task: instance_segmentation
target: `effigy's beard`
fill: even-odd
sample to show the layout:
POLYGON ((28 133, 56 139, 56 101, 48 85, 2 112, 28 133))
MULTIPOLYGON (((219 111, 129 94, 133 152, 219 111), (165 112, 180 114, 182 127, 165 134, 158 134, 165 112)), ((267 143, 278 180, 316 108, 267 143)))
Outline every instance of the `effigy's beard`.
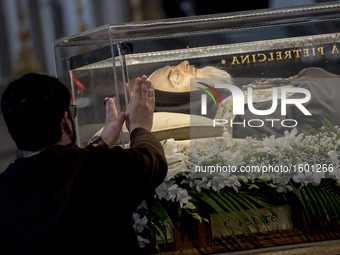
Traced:
MULTIPOLYGON (((203 76, 208 79, 209 79, 210 83, 215 83, 214 80, 211 79, 214 78, 219 79, 215 82, 220 84, 221 78, 225 79, 224 83, 225 82, 229 83, 227 84, 232 84, 232 79, 230 74, 224 70, 211 66, 207 66, 202 68, 201 67, 200 72, 201 76, 203 76)), ((204 79, 203 77, 202 79, 204 79)))

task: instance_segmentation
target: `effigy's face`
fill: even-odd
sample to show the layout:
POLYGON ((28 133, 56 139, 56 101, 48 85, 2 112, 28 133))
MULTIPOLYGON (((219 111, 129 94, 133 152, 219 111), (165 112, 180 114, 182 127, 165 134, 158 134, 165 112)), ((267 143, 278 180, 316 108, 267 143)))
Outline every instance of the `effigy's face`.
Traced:
POLYGON ((189 61, 186 60, 175 66, 165 66, 158 69, 150 75, 149 79, 150 79, 154 88, 159 90, 171 92, 185 92, 190 91, 190 78, 230 78, 230 76, 227 72, 223 71, 211 66, 208 66, 201 69, 196 68, 192 65, 190 65, 189 61))
POLYGON ((153 74, 151 74, 149 78, 151 80, 153 88, 160 90, 172 92, 181 92, 190 91, 190 78, 196 78, 199 69, 197 69, 193 66, 187 61, 184 61, 179 64, 175 66, 165 66, 161 68, 156 70, 153 74))

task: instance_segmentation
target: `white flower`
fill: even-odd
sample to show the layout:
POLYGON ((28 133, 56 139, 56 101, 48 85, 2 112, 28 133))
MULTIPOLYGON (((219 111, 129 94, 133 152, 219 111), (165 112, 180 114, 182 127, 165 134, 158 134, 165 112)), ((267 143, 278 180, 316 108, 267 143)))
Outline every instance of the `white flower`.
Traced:
POLYGON ((281 139, 276 139, 274 134, 273 136, 272 134, 272 136, 264 138, 263 143, 263 145, 265 148, 274 149, 277 147, 280 147, 282 144, 281 139))
POLYGON ((295 141, 301 137, 296 135, 298 134, 296 133, 298 133, 296 128, 292 129, 290 133, 287 130, 284 132, 285 138, 289 143, 293 143, 291 142, 295 141))
MULTIPOLYGON (((317 186, 321 183, 321 179, 325 177, 323 176, 326 175, 322 172, 318 172, 314 173, 312 171, 300 172, 299 170, 298 174, 293 176, 293 178, 294 182, 299 183, 301 183, 301 188, 308 185, 308 184, 312 184, 313 186, 317 186)), ((314 166, 314 169, 317 169, 317 166, 314 166)))
POLYGON ((183 148, 183 146, 177 146, 175 140, 171 138, 162 142, 168 166, 168 172, 166 177, 166 181, 171 179, 178 174, 184 172, 189 172, 189 170, 185 163, 185 161, 187 158, 187 156, 180 152, 183 148))
POLYGON ((209 189, 209 187, 207 187, 208 181, 206 177, 203 177, 202 180, 198 180, 198 179, 194 181, 194 182, 196 186, 196 190, 200 193, 202 188, 207 189, 209 189))
POLYGON ((210 187, 216 192, 218 192, 225 187, 225 184, 223 180, 218 178, 215 176, 214 178, 210 180, 207 184, 207 187, 210 188, 210 187))
POLYGON ((286 130, 284 133, 285 136, 283 140, 284 142, 281 146, 283 150, 292 150, 292 146, 291 145, 295 142, 299 141, 302 138, 303 134, 298 134, 300 135, 296 136, 297 134, 297 130, 295 127, 290 133, 286 130))
POLYGON ((272 179, 269 173, 264 173, 266 174, 262 174, 258 179, 260 181, 268 181, 272 179))
POLYGON ((299 188, 301 188, 308 185, 310 182, 312 175, 312 173, 310 172, 302 173, 304 172, 298 172, 298 174, 293 176, 293 181, 296 183, 301 183, 301 187, 299 188))
POLYGON ((141 204, 136 208, 139 209, 144 209, 148 210, 148 208, 146 200, 143 200, 141 204))
POLYGON ((331 171, 329 175, 332 176, 333 176, 333 177, 336 182, 336 184, 340 186, 340 167, 338 166, 339 167, 334 167, 332 173, 331 171))
POLYGON ((177 195, 177 200, 179 201, 181 209, 183 206, 183 204, 187 204, 191 198, 188 194, 187 190, 185 189, 181 189, 179 193, 177 195))
POLYGON ((177 194, 178 190, 177 192, 178 185, 177 184, 173 184, 168 190, 167 196, 167 200, 170 200, 174 202, 175 198, 176 199, 177 194))
POLYGON ((146 244, 150 243, 150 242, 149 240, 144 238, 139 235, 137 235, 137 237, 138 243, 140 248, 145 248, 146 244))
POLYGON ((247 174, 247 176, 248 180, 252 182, 253 183, 254 183, 256 178, 256 174, 254 173, 251 173, 247 174))
POLYGON ((168 172, 166 178, 166 180, 169 180, 176 176, 177 174, 184 173, 188 173, 190 172, 185 162, 185 155, 177 153, 170 156, 166 156, 166 157, 168 164, 168 172))
POLYGON ((194 181, 190 178, 185 178, 187 179, 183 179, 180 184, 187 184, 192 188, 194 185, 194 181))
POLYGON ((141 220, 139 215, 138 213, 134 213, 133 215, 134 225, 133 223, 133 228, 134 228, 136 232, 141 233, 144 229, 145 228, 150 228, 146 225, 148 221, 145 215, 141 220))
POLYGON ((288 176, 284 178, 276 178, 272 180, 275 182, 273 183, 278 184, 276 188, 277 192, 280 193, 287 193, 289 190, 289 192, 293 190, 293 188, 289 185, 287 185, 290 180, 290 176, 288 176))
POLYGON ((332 162, 335 166, 336 167, 340 166, 339 165, 339 161, 338 158, 340 155, 336 150, 332 150, 327 153, 327 154, 331 160, 332 162))
POLYGON ((157 197, 161 200, 162 198, 166 199, 168 193, 168 189, 166 183, 164 182, 160 184, 155 190, 156 196, 159 196, 157 197))
POLYGON ((234 175, 232 176, 228 176, 224 182, 227 187, 233 187, 236 192, 238 192, 238 187, 242 186, 240 185, 242 184, 238 181, 238 177, 234 175))
POLYGON ((231 163, 229 164, 236 166, 234 165, 240 166, 238 165, 242 165, 246 162, 243 161, 243 155, 242 155, 240 150, 238 150, 234 152, 228 151, 223 151, 222 154, 223 158, 226 164, 227 163, 231 163))
POLYGON ((177 151, 178 150, 177 145, 174 139, 170 138, 172 139, 168 139, 162 142, 163 146, 164 152, 166 156, 169 155, 175 154, 177 151))
POLYGON ((272 151, 272 148, 268 147, 262 147, 264 148, 260 148, 256 151, 261 152, 263 152, 268 153, 272 151))
POLYGON ((179 187, 178 186, 177 184, 174 184, 169 188, 168 193, 167 200, 170 200, 174 202, 175 200, 179 202, 180 203, 180 207, 182 208, 184 203, 185 204, 188 203, 191 198, 188 194, 187 190, 179 187))
POLYGON ((167 200, 167 201, 171 200, 173 202, 177 200, 180 204, 181 209, 184 203, 185 205, 191 198, 188 194, 187 190, 182 188, 177 185, 179 184, 175 184, 175 180, 170 180, 172 181, 164 182, 156 188, 156 196, 157 198, 157 195, 160 200, 163 198, 167 200))
MULTIPOLYGON (((317 172, 313 174, 312 183, 313 186, 317 186, 320 185, 322 179, 325 178, 325 173, 323 172, 317 172)), ((317 166, 314 166, 314 168, 315 170, 317 166)))

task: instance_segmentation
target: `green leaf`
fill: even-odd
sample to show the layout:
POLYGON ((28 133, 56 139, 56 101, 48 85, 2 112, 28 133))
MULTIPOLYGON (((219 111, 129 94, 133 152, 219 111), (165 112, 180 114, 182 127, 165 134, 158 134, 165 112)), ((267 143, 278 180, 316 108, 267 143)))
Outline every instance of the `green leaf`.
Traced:
MULTIPOLYGON (((205 191, 200 192, 202 193, 197 193, 196 191, 192 191, 191 194, 192 195, 198 195, 200 199, 217 212, 222 218, 225 222, 228 222, 230 219, 227 215, 225 211, 219 206, 217 202, 212 199, 205 191)), ((238 242, 236 234, 234 229, 231 227, 230 229, 236 242, 238 242)), ((233 218, 232 220, 234 221, 233 218)))
POLYGON ((174 226, 170 217, 159 200, 156 200, 155 202, 155 206, 157 206, 152 208, 157 209, 158 215, 163 221, 167 221, 170 225, 171 227, 175 227, 174 226))
POLYGON ((241 202, 247 208, 255 215, 267 226, 269 226, 269 225, 265 217, 256 206, 255 204, 254 204, 244 196, 239 194, 238 197, 234 194, 231 194, 235 199, 239 198, 239 202, 241 202))
POLYGON ((300 202, 300 203, 302 206, 302 210, 304 211, 308 221, 309 222, 311 223, 311 219, 309 214, 307 206, 304 200, 300 189, 297 189, 292 181, 290 181, 290 186, 293 187, 293 192, 296 196, 300 202))
POLYGON ((158 199, 156 199, 154 204, 151 206, 150 211, 154 214, 153 217, 149 217, 153 224, 149 225, 152 230, 161 238, 162 242, 165 246, 168 245, 167 232, 170 232, 172 227, 174 228, 172 221, 170 217, 158 199))
POLYGON ((334 133, 338 136, 336 137, 339 138, 340 136, 340 131, 336 128, 335 127, 328 119, 323 116, 322 115, 321 121, 328 134, 331 135, 334 133))
POLYGON ((310 208, 312 208, 314 204, 317 210, 315 214, 317 218, 317 216, 322 216, 321 208, 320 205, 320 201, 317 201, 317 200, 313 193, 312 192, 310 187, 306 186, 304 189, 308 195, 311 202, 310 203, 310 208))
POLYGON ((323 214, 326 218, 328 222, 331 222, 331 217, 329 216, 328 209, 328 204, 327 200, 321 192, 318 192, 321 190, 314 187, 311 187, 310 189, 312 193, 313 193, 317 203, 319 203, 320 209, 322 210, 323 214))
MULTIPOLYGON (((245 217, 249 220, 256 229, 259 233, 260 232, 258 226, 254 221, 252 218, 243 208, 238 202, 242 201, 240 199, 236 199, 239 201, 237 201, 230 195, 226 193, 223 194, 238 208, 238 210, 242 212, 245 217)), ((249 228, 248 224, 247 227, 248 228, 249 228)))
POLYGON ((332 209, 339 222, 340 222, 340 198, 336 193, 332 192, 333 188, 334 187, 320 187, 320 191, 323 195, 327 202, 326 202, 332 209))
POLYGON ((266 209, 275 216, 277 217, 277 213, 273 210, 273 205, 270 204, 262 198, 261 197, 246 195, 246 197, 247 197, 266 209))
POLYGON ((167 235, 166 229, 162 223, 155 221, 157 222, 152 222, 151 226, 150 224, 150 229, 160 238, 163 244, 163 245, 167 246, 168 245, 168 241, 166 237, 167 235))
MULTIPOLYGON (((224 198, 223 195, 225 196, 226 196, 226 193, 222 194, 218 193, 211 193, 212 196, 227 210, 237 217, 237 221, 238 219, 242 224, 247 234, 248 232, 248 235, 252 236, 252 233, 247 223, 245 222, 244 218, 237 208, 236 208, 232 202, 228 201, 228 199, 224 198)), ((246 233, 243 230, 243 229, 241 229, 242 233, 246 233)))
POLYGON ((197 220, 198 220, 201 224, 203 220, 204 221, 209 222, 209 220, 200 216, 198 213, 194 213, 187 211, 193 218, 197 220))
POLYGON ((248 178, 246 176, 242 175, 239 177, 239 180, 242 180, 246 185, 249 181, 248 178))
POLYGON ((255 184, 251 184, 253 185, 250 185, 249 190, 253 189, 253 188, 257 189, 261 189, 255 184))
POLYGON ((312 200, 307 193, 305 187, 301 189, 301 193, 304 198, 307 202, 307 207, 305 213, 310 216, 308 218, 311 220, 310 222, 312 224, 317 218, 317 214, 312 203, 312 200), (312 219, 312 217, 311 219, 309 212, 311 212, 313 217, 314 217, 312 221, 312 219))

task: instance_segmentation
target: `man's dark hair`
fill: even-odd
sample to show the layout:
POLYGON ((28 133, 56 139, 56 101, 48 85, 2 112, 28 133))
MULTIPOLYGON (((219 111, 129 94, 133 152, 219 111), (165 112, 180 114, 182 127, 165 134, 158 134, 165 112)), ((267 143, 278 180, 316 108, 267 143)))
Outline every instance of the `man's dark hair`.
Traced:
POLYGON ((55 143, 61 138, 61 121, 64 115, 64 112, 68 110, 70 103, 70 94, 65 85, 61 83, 58 79, 45 75, 31 73, 25 75, 18 79, 11 82, 5 90, 2 96, 1 105, 1 110, 10 134, 20 150, 37 151, 55 143))

